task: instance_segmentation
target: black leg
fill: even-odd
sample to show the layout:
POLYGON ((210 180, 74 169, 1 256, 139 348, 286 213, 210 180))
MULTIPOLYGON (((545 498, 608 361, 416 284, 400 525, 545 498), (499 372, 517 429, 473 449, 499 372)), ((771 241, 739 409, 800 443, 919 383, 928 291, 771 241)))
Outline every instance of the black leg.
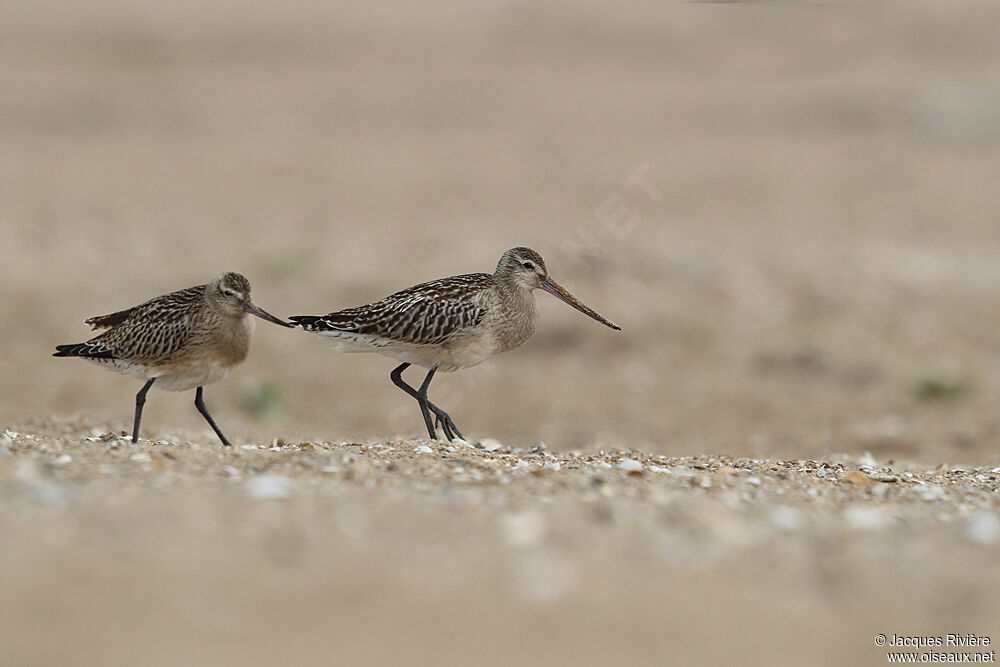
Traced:
POLYGON ((231 446, 231 444, 221 431, 209 413, 203 400, 203 387, 198 387, 196 391, 195 404, 196 407, 216 433, 222 442, 224 446, 231 446))
POLYGON ((418 399, 423 417, 428 428, 431 439, 437 439, 436 429, 431 418, 431 413, 427 396, 427 390, 432 379, 436 371, 436 366, 430 369, 421 385, 417 391, 418 399))
POLYGON ((401 376, 402 372, 408 368, 411 364, 409 363, 403 363, 390 372, 390 377, 393 383, 413 398, 417 399, 418 397, 416 390, 405 382, 401 376))
POLYGON ((433 422, 430 417, 430 413, 426 399, 426 386, 433 375, 433 370, 430 372, 419 390, 415 389, 404 381, 401 376, 402 372, 412 364, 408 363, 403 363, 391 372, 390 377, 393 383, 409 395, 418 401, 429 435, 432 440, 437 438, 433 422))
POLYGON ((464 440, 463 436, 452 419, 446 412, 429 401, 427 397, 427 388, 437 368, 431 369, 422 384, 420 389, 415 389, 404 381, 401 376, 402 372, 412 364, 403 363, 391 372, 390 376, 394 384, 412 397, 417 400, 425 420, 429 435, 433 439, 437 438, 435 426, 440 425, 444 434, 450 442, 456 436, 464 440), (431 411, 435 416, 435 421, 431 420, 430 415, 431 411))
POLYGON ((138 442, 138 437, 142 411, 146 399, 146 395, 156 379, 155 377, 149 379, 136 396, 136 403, 132 439, 133 444, 138 442))

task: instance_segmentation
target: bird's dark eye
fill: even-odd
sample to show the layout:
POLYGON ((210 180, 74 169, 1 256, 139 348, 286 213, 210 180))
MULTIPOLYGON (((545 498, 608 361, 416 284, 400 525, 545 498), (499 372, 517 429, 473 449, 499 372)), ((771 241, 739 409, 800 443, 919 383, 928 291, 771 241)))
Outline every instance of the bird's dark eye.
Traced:
POLYGON ((223 294, 228 297, 234 295, 234 293, 232 290, 226 289, 224 291, 223 289, 223 294))
POLYGON ((529 269, 530 270, 534 268, 534 264, 532 262, 528 261, 521 264, 525 269, 529 269))

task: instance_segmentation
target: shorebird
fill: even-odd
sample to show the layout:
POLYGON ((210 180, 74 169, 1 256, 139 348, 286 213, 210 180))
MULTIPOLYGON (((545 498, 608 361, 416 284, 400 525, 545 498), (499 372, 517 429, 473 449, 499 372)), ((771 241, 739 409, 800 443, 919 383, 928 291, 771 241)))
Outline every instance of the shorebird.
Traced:
POLYGON ((615 330, 621 329, 579 301, 550 277, 543 258, 531 248, 519 247, 504 252, 493 274, 479 273, 455 276, 423 283, 395 293, 377 302, 320 316, 292 316, 293 323, 324 338, 336 341, 335 350, 343 352, 376 352, 403 362, 390 373, 391 381, 418 402, 430 438, 435 439, 438 424, 448 439, 464 438, 451 417, 427 399, 428 386, 437 371, 450 372, 474 366, 496 354, 520 347, 534 332, 540 318, 533 290, 542 289, 594 319, 615 330), (401 373, 413 364, 430 369, 418 389, 403 381, 401 373))
POLYGON ((226 447, 231 445, 209 413, 203 399, 203 386, 223 379, 231 369, 247 357, 254 327, 252 315, 287 327, 291 326, 255 305, 250 299, 251 285, 245 277, 228 271, 217 276, 210 283, 181 290, 157 297, 134 307, 107 315, 90 318, 85 321, 94 330, 109 329, 83 343, 56 346, 55 357, 81 357, 117 372, 147 380, 136 396, 132 441, 137 442, 142 411, 147 393, 156 381, 157 388, 169 391, 181 391, 196 388, 195 405, 226 447))

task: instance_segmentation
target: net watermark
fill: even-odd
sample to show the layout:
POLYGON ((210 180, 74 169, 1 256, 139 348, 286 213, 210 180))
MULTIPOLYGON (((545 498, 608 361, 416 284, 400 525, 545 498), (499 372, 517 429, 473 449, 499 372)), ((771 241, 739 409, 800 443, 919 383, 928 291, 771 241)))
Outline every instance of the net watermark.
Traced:
POLYGON ((886 651, 886 658, 889 663, 917 664, 960 663, 996 663, 996 650, 984 650, 993 644, 989 636, 966 633, 950 633, 943 635, 902 635, 894 633, 890 635, 880 633, 875 636, 874 642, 876 646, 894 650, 886 651))
POLYGON ((609 246, 625 241, 642 223, 643 219, 638 209, 643 202, 661 202, 665 196, 650 178, 651 166, 649 162, 640 162, 625 176, 616 190, 609 193, 594 209, 592 221, 577 226, 570 237, 565 240, 560 247, 562 259, 581 273, 588 273, 593 270, 592 261, 606 258, 610 252, 609 246), (631 204, 625 202, 626 197, 631 199, 631 204))

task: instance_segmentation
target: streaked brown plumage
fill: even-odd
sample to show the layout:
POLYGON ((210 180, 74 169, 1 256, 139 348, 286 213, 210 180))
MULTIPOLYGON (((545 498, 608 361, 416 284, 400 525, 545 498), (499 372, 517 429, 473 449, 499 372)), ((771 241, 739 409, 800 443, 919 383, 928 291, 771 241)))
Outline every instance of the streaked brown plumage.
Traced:
POLYGON ((426 389, 436 370, 448 372, 477 365, 494 355, 521 346, 534 332, 540 317, 533 291, 540 288, 613 329, 619 328, 580 302, 550 278, 542 256, 529 248, 519 247, 504 252, 493 274, 478 273, 433 280, 395 293, 375 303, 318 316, 295 316, 288 318, 304 329, 337 342, 334 350, 348 352, 377 352, 404 362, 390 374, 394 383, 416 399, 420 405, 430 437, 436 437, 436 431, 429 414, 434 413, 447 438, 462 437, 450 417, 426 399, 426 389), (426 367, 429 371, 421 387, 416 389, 402 381, 401 374, 411 363, 426 367))
POLYGON ((283 325, 290 326, 253 304, 250 298, 250 284, 242 275, 230 272, 221 274, 208 283, 157 297, 134 307, 84 321, 94 329, 108 329, 83 343, 57 346, 54 356, 81 357, 120 373, 148 380, 137 396, 132 440, 137 441, 140 419, 146 393, 155 382, 157 388, 169 391, 180 391, 196 388, 195 404, 225 445, 230 444, 205 408, 202 396, 203 386, 223 379, 233 367, 242 362, 248 354, 254 328, 252 315, 283 325))

